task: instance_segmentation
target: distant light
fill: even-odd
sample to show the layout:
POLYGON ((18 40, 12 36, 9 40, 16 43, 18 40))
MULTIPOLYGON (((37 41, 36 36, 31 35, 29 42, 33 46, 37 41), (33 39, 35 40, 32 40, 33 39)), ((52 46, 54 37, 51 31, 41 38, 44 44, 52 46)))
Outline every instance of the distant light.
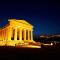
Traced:
POLYGON ((53 43, 50 44, 53 45, 53 43))
POLYGON ((58 35, 59 36, 60 38, 60 35, 58 35))

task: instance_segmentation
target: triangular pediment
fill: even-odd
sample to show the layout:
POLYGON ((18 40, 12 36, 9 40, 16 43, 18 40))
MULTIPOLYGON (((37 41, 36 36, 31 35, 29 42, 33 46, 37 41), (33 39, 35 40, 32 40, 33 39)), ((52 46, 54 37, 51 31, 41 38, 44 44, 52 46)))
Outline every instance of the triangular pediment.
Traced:
POLYGON ((33 26, 25 20, 22 20, 12 19, 7 20, 11 22, 13 21, 14 22, 18 22, 19 24, 23 24, 27 26, 29 26, 33 28, 33 26))
POLYGON ((16 20, 17 22, 25 24, 32 26, 32 25, 25 20, 16 20))

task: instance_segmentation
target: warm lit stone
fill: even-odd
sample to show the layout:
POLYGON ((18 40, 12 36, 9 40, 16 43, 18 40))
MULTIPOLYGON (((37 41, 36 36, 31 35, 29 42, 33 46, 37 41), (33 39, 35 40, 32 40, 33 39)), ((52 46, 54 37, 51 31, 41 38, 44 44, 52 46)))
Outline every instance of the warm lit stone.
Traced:
POLYGON ((8 21, 9 23, 2 28, 0 30, 0 46, 3 45, 11 46, 15 46, 19 44, 22 44, 20 45, 25 44, 26 46, 27 43, 32 42, 32 43, 36 41, 33 40, 33 26, 26 21, 24 20, 19 20, 13 19, 9 19, 8 21), (26 34, 26 32, 27 32, 27 33, 26 34))

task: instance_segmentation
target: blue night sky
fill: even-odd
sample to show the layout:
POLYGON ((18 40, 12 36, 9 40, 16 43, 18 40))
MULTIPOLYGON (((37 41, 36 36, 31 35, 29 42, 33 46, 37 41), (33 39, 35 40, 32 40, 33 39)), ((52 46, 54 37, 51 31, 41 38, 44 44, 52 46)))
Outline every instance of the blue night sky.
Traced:
POLYGON ((34 34, 38 35, 43 34, 59 34, 60 32, 60 8, 59 3, 53 2, 48 2, 44 1, 46 2, 10 2, 2 3, 4 2, 0 3, 0 27, 4 26, 7 22, 9 18, 23 19, 24 19, 30 23, 34 26, 34 34))

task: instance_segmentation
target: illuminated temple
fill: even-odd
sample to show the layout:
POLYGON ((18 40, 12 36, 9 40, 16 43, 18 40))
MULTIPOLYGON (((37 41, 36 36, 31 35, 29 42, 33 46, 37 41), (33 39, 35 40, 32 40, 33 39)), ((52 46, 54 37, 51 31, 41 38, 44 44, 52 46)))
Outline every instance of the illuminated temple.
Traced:
POLYGON ((30 46, 31 47, 35 47, 33 46, 37 47, 35 46, 39 47, 37 43, 37 41, 36 43, 33 39, 33 26, 26 21, 24 20, 19 20, 13 19, 9 19, 8 21, 8 25, 7 23, 4 27, 0 28, 0 46, 20 46, 18 45, 22 46, 21 45, 26 47, 30 46), (29 45, 30 43, 31 45, 29 45), (33 44, 34 45, 32 45, 32 44, 33 44))

